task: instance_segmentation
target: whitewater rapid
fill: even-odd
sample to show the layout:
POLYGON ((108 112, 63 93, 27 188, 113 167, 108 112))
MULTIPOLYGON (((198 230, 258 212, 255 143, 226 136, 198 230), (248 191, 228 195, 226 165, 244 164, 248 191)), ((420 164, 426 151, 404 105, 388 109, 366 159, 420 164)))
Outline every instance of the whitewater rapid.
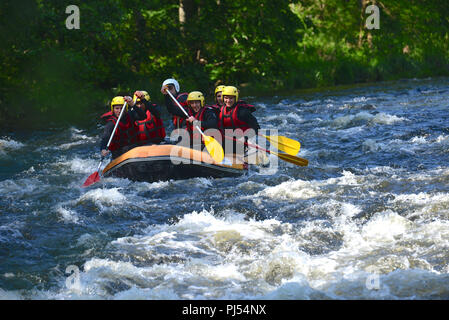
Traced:
POLYGON ((418 80, 269 99, 252 98, 259 107, 256 115, 265 129, 278 129, 279 133, 302 142, 299 156, 310 160, 307 168, 280 161, 277 170, 261 171, 254 169, 243 177, 218 179, 196 178, 182 181, 138 182, 116 178, 106 178, 88 189, 80 188, 86 177, 96 170, 100 157, 97 144, 100 128, 71 127, 31 136, 10 133, 0 136, 0 259, 0 299, 312 299, 449 299, 449 164, 448 93, 446 80, 418 80))

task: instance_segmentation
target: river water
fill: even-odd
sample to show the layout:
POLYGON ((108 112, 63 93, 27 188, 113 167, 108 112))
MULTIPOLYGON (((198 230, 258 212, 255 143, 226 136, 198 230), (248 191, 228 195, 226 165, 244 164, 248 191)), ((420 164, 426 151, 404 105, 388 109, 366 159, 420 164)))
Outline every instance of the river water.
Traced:
POLYGON ((70 127, 30 133, 10 132, 0 135, 0 299, 449 299, 449 78, 410 80, 305 92, 268 98, 248 97, 258 108, 255 114, 264 129, 277 129, 280 134, 302 142, 298 156, 309 160, 309 167, 300 167, 279 160, 278 169, 259 172, 255 169, 243 177, 216 179, 197 178, 181 181, 133 182, 126 179, 108 178, 88 189, 80 188, 86 178, 95 171, 100 159, 97 142, 102 128, 100 123, 91 127, 70 127))

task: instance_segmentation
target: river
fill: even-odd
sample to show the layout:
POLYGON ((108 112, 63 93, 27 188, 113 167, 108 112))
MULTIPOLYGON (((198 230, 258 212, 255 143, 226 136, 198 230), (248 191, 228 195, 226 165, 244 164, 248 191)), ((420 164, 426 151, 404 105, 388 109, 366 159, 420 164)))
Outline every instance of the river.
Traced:
POLYGON ((247 97, 257 108, 255 115, 264 129, 277 129, 279 134, 301 141, 301 149, 298 156, 309 160, 309 167, 301 167, 279 160, 277 170, 263 171, 253 170, 243 177, 216 179, 197 178, 181 181, 137 182, 116 178, 105 178, 98 184, 85 189, 81 187, 86 178, 95 171, 100 159, 98 140, 103 126, 61 128, 31 132, 7 132, 0 136, 0 299, 333 299, 449 299, 449 78, 417 79, 299 92, 267 98, 247 97))

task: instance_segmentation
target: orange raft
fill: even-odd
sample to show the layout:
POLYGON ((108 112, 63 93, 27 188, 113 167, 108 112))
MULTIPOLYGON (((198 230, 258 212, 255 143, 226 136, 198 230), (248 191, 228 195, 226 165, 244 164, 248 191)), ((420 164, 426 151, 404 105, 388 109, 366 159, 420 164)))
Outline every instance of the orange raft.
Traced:
POLYGON ((247 170, 247 164, 237 160, 235 156, 226 155, 223 163, 216 163, 208 153, 176 145, 164 144, 166 145, 153 145, 137 147, 132 149, 113 160, 103 169, 103 177, 111 176, 123 178, 127 178, 134 181, 143 181, 150 182, 187 179, 195 177, 210 177, 214 178, 233 177, 243 175, 247 170))

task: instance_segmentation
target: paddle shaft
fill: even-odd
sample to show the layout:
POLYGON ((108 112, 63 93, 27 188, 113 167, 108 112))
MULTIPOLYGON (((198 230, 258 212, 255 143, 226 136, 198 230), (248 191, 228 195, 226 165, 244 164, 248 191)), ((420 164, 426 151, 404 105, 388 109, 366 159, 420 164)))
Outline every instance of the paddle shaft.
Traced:
POLYGON ((291 155, 287 154, 279 153, 265 149, 257 145, 252 144, 245 142, 240 141, 234 138, 229 137, 224 135, 225 138, 231 140, 241 143, 245 144, 246 145, 266 152, 277 156, 283 160, 300 166, 307 166, 308 164, 308 160, 304 159, 291 155))
MULTIPOLYGON (((83 187, 85 187, 89 186, 94 183, 98 182, 100 178, 100 176, 99 172, 103 161, 105 157, 101 155, 101 159, 99 163, 96 171, 88 177, 83 185, 83 187)), ((126 107, 127 102, 125 100, 125 102, 120 113, 117 121, 112 131, 111 135, 107 144, 106 149, 110 148, 109 147, 116 130, 123 113, 126 107)))
POLYGON ((223 135, 226 139, 235 141, 241 143, 245 144, 246 145, 254 148, 259 149, 268 153, 271 153, 271 151, 265 149, 257 145, 252 144, 247 142, 244 142, 234 138, 226 136, 227 135, 223 135))
MULTIPOLYGON (((199 127, 195 124, 193 124, 195 128, 199 131, 202 136, 203 137, 206 148, 212 158, 218 163, 222 162, 224 157, 224 154, 222 146, 212 137, 205 135, 199 127)), ((189 116, 182 106, 172 94, 169 90, 166 89, 166 91, 179 108, 180 108, 188 119, 189 116)))
MULTIPOLYGON (((116 130, 118 126, 125 109, 127 104, 126 100, 122 108, 117 121, 112 132, 106 147, 106 149, 108 149, 110 145, 116 130)), ((104 158, 103 155, 97 169, 97 173, 99 171, 104 158)))
MULTIPOLYGON (((127 104, 126 100, 122 108, 117 121, 115 125, 111 135, 107 144, 106 149, 108 149, 111 142, 113 138, 115 132, 118 126, 122 116, 127 104)), ((101 163, 100 164, 101 166, 101 163)))
MULTIPOLYGON (((172 94, 167 88, 166 91, 172 99, 182 111, 186 116, 188 118, 189 116, 185 110, 181 105, 179 102, 172 94)), ((195 124, 195 128, 200 132, 203 137, 205 137, 205 135, 200 128, 196 125, 195 124)))
POLYGON ((102 163, 104 159, 104 157, 102 156, 96 171, 98 172, 100 169, 102 163))

